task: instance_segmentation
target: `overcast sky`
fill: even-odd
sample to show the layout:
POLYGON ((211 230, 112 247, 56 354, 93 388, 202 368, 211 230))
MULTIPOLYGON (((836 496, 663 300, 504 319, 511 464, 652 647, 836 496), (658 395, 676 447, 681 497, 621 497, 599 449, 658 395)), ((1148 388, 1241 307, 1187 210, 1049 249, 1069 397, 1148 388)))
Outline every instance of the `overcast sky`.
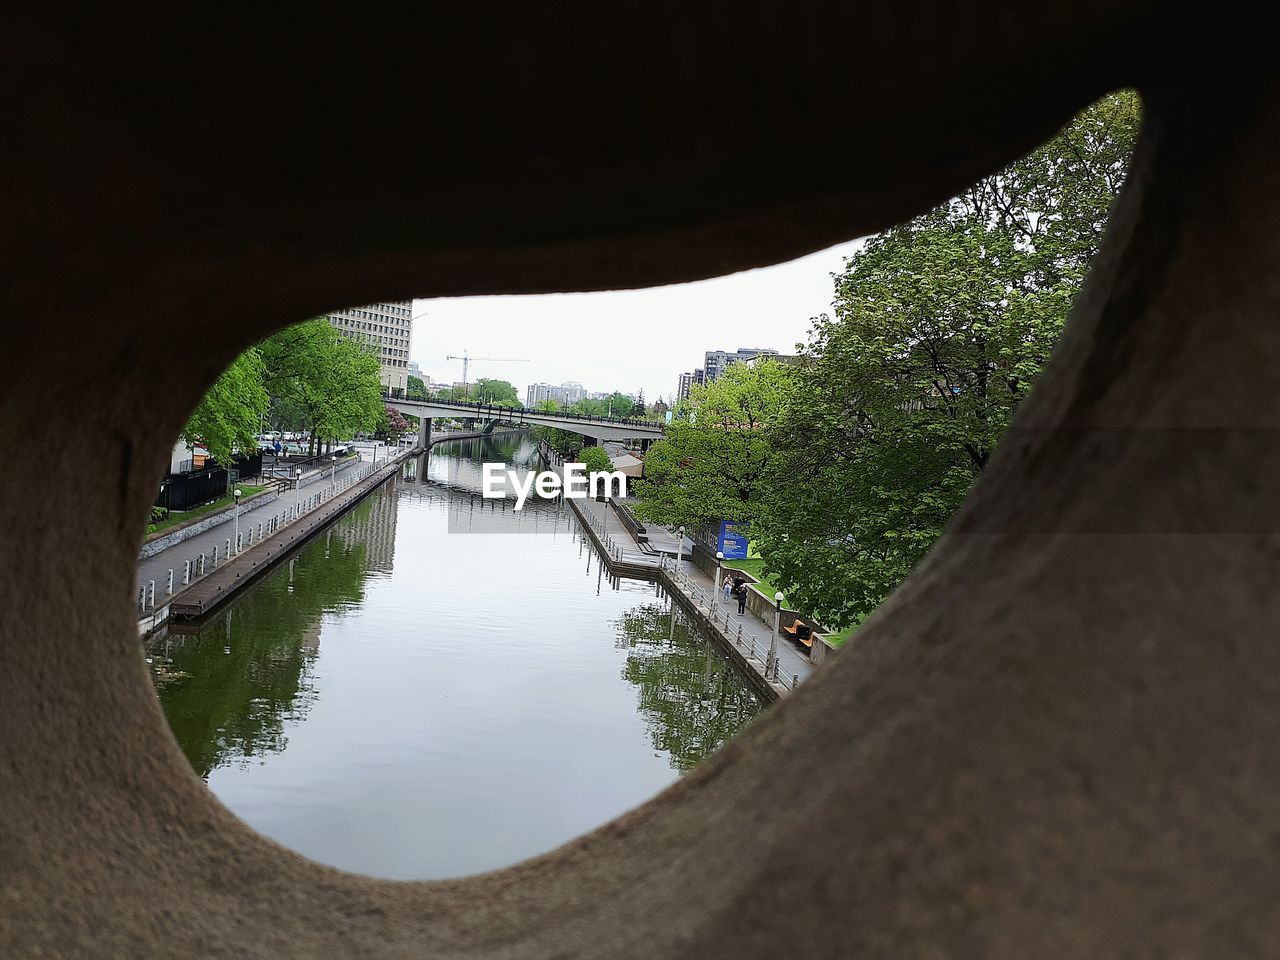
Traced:
POLYGON ((451 382, 462 380, 462 362, 445 360, 446 355, 468 351, 471 356, 525 358, 530 362, 471 362, 469 382, 485 377, 508 380, 516 386, 523 402, 528 383, 578 381, 589 391, 644 392, 647 400, 672 397, 681 372, 701 367, 706 350, 766 347, 789 353, 804 340, 812 317, 829 311, 833 290, 832 273, 839 273, 857 240, 791 262, 694 283, 630 291, 524 296, 453 298, 415 301, 411 356, 433 380, 451 382))

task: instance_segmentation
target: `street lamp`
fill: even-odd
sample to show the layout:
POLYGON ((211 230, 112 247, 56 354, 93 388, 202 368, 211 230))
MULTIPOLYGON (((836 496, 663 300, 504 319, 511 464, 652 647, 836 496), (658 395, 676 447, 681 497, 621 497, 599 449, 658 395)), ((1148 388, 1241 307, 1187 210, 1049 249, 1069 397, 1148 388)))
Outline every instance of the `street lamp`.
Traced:
POLYGON ((721 566, 724 559, 724 555, 722 551, 717 551, 716 556, 716 574, 712 586, 712 596, 711 600, 712 614, 712 618, 714 621, 715 611, 721 591, 721 566))
POLYGON ((768 679, 771 671, 776 680, 778 672, 777 657, 777 642, 780 629, 781 607, 784 597, 783 592, 775 592, 775 628, 772 634, 766 669, 766 679, 768 679))
POLYGON ((683 542, 685 534, 685 528, 681 525, 678 529, 677 556, 676 573, 680 572, 683 559, 683 542))
POLYGON ((602 538, 604 542, 606 550, 608 549, 608 537, 607 532, 608 520, 610 497, 606 494, 604 498, 604 503, 605 507, 604 512, 604 519, 602 531, 602 538))
POLYGON ((337 455, 333 454, 331 457, 331 487, 336 485, 336 469, 337 455))
POLYGON ((300 488, 302 472, 301 466, 295 469, 295 517, 297 516, 300 508, 300 488))
POLYGON ((239 551, 238 519, 240 499, 242 495, 242 491, 237 487, 233 492, 235 506, 234 515, 235 545, 237 555, 239 551))

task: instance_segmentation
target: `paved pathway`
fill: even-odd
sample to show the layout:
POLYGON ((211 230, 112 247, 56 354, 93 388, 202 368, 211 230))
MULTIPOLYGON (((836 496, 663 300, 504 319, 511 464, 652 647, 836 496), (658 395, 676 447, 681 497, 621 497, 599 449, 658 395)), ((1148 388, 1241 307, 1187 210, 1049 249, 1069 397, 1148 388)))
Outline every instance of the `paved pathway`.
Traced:
MULTIPOLYGON (((774 635, 773 624, 763 622, 749 610, 740 618, 737 613, 737 602, 732 598, 726 600, 721 590, 716 596, 714 620, 730 638, 742 636, 744 648, 759 660, 764 661, 774 635)), ((815 667, 809 662, 807 651, 803 653, 795 643, 779 632, 776 643, 780 678, 788 688, 806 679, 815 667)), ((677 581, 696 604, 705 610, 709 606, 713 589, 712 578, 686 558, 679 566, 680 574, 677 581)), ((671 559, 667 567, 674 568, 676 563, 671 559)))
MULTIPOLYGON (((722 591, 716 593, 714 607, 712 603, 713 584, 711 576, 703 572, 690 561, 686 549, 685 558, 679 565, 681 587, 687 596, 702 609, 714 609, 714 622, 729 639, 741 638, 743 651, 763 663, 766 659, 773 639, 773 622, 765 623, 749 610, 739 618, 736 599, 724 599, 722 591)), ((588 498, 574 501, 591 519, 596 532, 609 542, 616 560, 643 565, 665 564, 669 570, 675 570, 676 538, 670 531, 663 531, 671 546, 668 556, 661 559, 640 551, 630 531, 610 508, 607 523, 601 523, 606 514, 606 504, 588 498)), ((776 643, 780 679, 786 687, 792 687, 809 676, 813 669, 807 655, 790 638, 779 632, 776 643)), ((651 537, 661 528, 647 527, 646 531, 651 537)))
MULTIPOLYGON (((138 562, 138 585, 146 585, 150 579, 156 582, 156 605, 160 606, 164 599, 169 568, 174 570, 175 590, 180 589, 185 560, 195 558, 202 552, 211 557, 216 546, 220 556, 225 556, 226 540, 234 537, 235 520, 226 522, 178 543, 149 558, 138 562)), ((247 541, 250 526, 254 527, 254 540, 258 522, 264 524, 272 518, 293 507, 295 500, 294 492, 289 492, 259 506, 252 503, 241 508, 240 529, 247 541)), ((304 500, 308 493, 329 487, 330 469, 303 475, 301 491, 304 500)), ((353 458, 337 467, 337 479, 341 481, 345 473, 358 464, 369 465, 370 461, 353 458)))

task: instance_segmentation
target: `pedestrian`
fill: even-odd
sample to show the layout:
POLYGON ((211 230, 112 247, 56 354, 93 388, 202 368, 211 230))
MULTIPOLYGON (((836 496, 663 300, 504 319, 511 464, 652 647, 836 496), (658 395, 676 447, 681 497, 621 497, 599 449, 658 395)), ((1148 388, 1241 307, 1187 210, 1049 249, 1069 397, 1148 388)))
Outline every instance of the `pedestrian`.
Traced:
POLYGON ((274 443, 274 449, 276 457, 279 458, 281 454, 282 450, 282 446, 281 441, 277 438, 274 443))
POLYGON ((741 582, 736 586, 737 593, 738 609, 739 616, 744 615, 747 596, 747 589, 745 583, 741 582))
POLYGON ((732 593, 733 585, 731 575, 726 574, 723 584, 723 596, 726 601, 729 599, 732 593))

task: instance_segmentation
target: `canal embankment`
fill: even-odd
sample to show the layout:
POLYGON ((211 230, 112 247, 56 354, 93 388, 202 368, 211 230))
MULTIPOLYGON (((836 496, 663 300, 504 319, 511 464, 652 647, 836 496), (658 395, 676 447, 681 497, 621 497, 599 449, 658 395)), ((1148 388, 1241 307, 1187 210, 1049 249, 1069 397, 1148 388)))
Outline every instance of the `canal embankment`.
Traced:
POLYGON ((199 620, 222 605, 399 471, 404 461, 420 451, 411 447, 376 465, 368 464, 349 471, 346 476, 303 497, 299 494, 290 505, 276 511, 279 501, 241 516, 236 534, 210 546, 202 541, 181 550, 181 546, 147 562, 166 564, 162 580, 152 576, 143 579, 140 571, 137 599, 139 634, 146 635, 172 619, 199 620), (191 553, 179 558, 176 553, 191 553))
MULTIPOLYGON (((139 634, 146 635, 172 619, 197 620, 204 618, 322 530, 397 472, 405 461, 425 452, 416 446, 402 449, 375 463, 356 461, 329 471, 318 469, 304 475, 291 495, 261 500, 260 505, 223 519, 216 530, 205 529, 160 553, 140 560, 136 596, 139 634), (232 536, 225 536, 227 521, 233 524, 232 536)), ((446 442, 492 436, 482 431, 456 431, 433 436, 430 447, 446 442)))
MULTIPOLYGON (((564 498, 599 553, 601 561, 611 576, 658 582, 692 620, 728 655, 730 660, 760 695, 773 702, 793 690, 811 674, 815 663, 777 628, 788 623, 777 618, 777 610, 770 609, 767 621, 753 611, 740 615, 736 613, 736 601, 724 598, 712 576, 698 568, 680 544, 675 555, 642 549, 630 526, 621 519, 609 502, 588 498, 564 498)), ((542 443, 538 449, 545 465, 560 468, 564 459, 542 443)))

